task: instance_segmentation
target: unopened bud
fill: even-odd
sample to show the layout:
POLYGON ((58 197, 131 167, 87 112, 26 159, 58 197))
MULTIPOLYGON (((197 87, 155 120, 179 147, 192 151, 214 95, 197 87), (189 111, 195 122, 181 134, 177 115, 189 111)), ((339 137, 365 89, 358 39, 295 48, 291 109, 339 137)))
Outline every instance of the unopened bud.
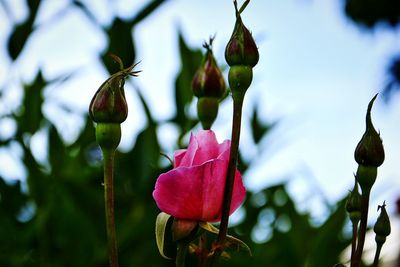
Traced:
POLYGON ((366 166, 370 166, 379 167, 383 163, 385 156, 383 145, 380 136, 374 128, 371 118, 371 111, 373 103, 377 96, 376 94, 369 103, 366 118, 366 130, 356 148, 354 156, 356 161, 360 164, 366 166))
POLYGON ((174 218, 174 220, 171 227, 172 233, 173 241, 181 241, 185 239, 191 241, 190 239, 193 239, 195 236, 198 223, 197 221, 188 220, 184 219, 180 219, 174 218))
POLYGON ((376 241, 379 242, 383 243, 387 236, 391 234, 391 229, 389 217, 386 210, 386 205, 384 201, 383 205, 379 206, 378 205, 378 210, 380 209, 381 211, 379 216, 375 224, 373 229, 376 234, 376 241))
POLYGON ((236 1, 234 1, 235 8, 236 14, 236 21, 234 29, 231 37, 226 47, 225 52, 225 58, 229 66, 240 65, 244 65, 248 66, 253 67, 258 63, 259 57, 258 49, 254 40, 249 30, 245 26, 242 21, 240 14, 241 11, 238 10, 236 1))
POLYGON ((211 38, 209 44, 205 43, 203 46, 207 49, 207 51, 200 66, 196 72, 194 77, 192 81, 192 89, 195 96, 200 97, 210 97, 221 98, 225 94, 226 88, 225 82, 222 74, 216 63, 211 47, 213 39, 211 38))
POLYGON ((133 76, 137 76, 138 71, 132 71, 133 67, 137 65, 135 64, 130 67, 122 70, 114 74, 110 77, 99 87, 91 101, 89 108, 89 113, 93 121, 99 123, 122 123, 127 117, 128 109, 125 97, 124 88, 125 78, 129 75, 133 76))
POLYGON ((350 219, 353 223, 357 223, 360 219, 361 215, 362 202, 360 192, 359 194, 358 185, 356 181, 354 187, 349 196, 346 202, 346 210, 349 214, 350 219))

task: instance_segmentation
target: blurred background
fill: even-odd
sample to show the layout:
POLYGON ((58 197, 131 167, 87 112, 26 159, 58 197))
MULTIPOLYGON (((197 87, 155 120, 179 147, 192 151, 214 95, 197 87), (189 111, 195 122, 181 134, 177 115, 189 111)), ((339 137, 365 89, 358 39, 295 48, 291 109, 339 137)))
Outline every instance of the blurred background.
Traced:
MULTIPOLYGON (((199 130, 194 100, 190 88, 191 80, 204 52, 201 44, 215 33, 214 53, 226 76, 227 66, 224 59, 224 49, 232 32, 235 19, 232 1, 144 0, 127 1, 117 0, 0 0, 0 237, 0 266, 107 266, 106 241, 104 217, 101 154, 95 142, 93 123, 88 118, 88 105, 98 86, 119 68, 107 55, 114 52, 127 66, 139 60, 140 77, 128 79, 125 86, 130 115, 123 125, 122 141, 116 160, 116 216, 121 266, 174 266, 159 256, 154 240, 154 221, 159 211, 151 196, 156 177, 172 167, 160 152, 172 156, 174 150, 186 146, 190 132, 199 130)), ((353 185, 353 174, 358 166, 353 158, 354 150, 364 131, 366 107, 372 96, 380 93, 372 111, 373 121, 384 142, 386 155, 371 196, 370 225, 374 223, 378 215, 375 208, 386 199, 394 231, 381 251, 386 267, 394 266, 399 253, 399 219, 396 202, 400 195, 400 173, 398 169, 400 120, 400 4, 397 0, 357 0, 325 1, 309 0, 257 1, 253 0, 242 14, 259 47, 260 61, 254 70, 254 79, 245 101, 240 165, 248 192, 246 202, 232 217, 230 231, 249 244, 253 251, 253 259, 242 253, 232 253, 230 262, 221 262, 225 266, 332 266, 343 259, 342 252, 349 244, 351 227, 343 208, 343 200, 353 185)), ((222 104, 214 129, 220 142, 230 137, 232 102, 229 96, 222 104)), ((371 263, 374 247, 373 240, 365 262, 371 263)))

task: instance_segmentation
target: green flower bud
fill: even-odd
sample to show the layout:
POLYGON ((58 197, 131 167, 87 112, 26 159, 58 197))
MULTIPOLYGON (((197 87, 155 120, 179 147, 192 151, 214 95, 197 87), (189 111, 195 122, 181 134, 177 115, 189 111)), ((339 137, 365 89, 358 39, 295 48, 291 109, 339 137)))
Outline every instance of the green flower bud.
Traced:
POLYGON ((377 175, 377 167, 365 166, 360 164, 358 167, 356 175, 356 179, 359 184, 361 188, 363 193, 366 192, 370 192, 371 189, 376 179, 377 175))
POLYGON ((358 189, 358 185, 356 181, 353 189, 349 195, 349 196, 346 202, 346 210, 349 214, 350 219, 353 223, 357 223, 360 219, 361 217, 361 213, 362 203, 361 196, 358 189))
POLYGON ((195 96, 200 97, 212 97, 221 98, 225 94, 226 88, 225 82, 222 74, 216 63, 211 47, 213 39, 211 38, 209 44, 205 43, 203 46, 207 49, 207 51, 200 66, 196 72, 194 77, 192 81, 192 89, 195 96))
POLYGON ((226 47, 225 52, 225 58, 229 66, 240 65, 244 65, 248 66, 253 67, 258 63, 259 57, 258 49, 254 40, 250 32, 245 26, 242 21, 240 14, 241 11, 238 10, 236 1, 234 1, 235 8, 236 12, 236 21, 234 29, 231 37, 226 47))
POLYGON ((381 211, 379 216, 375 224, 373 229, 376 234, 376 240, 377 244, 379 242, 384 243, 387 236, 391 234, 391 229, 389 217, 386 210, 386 206, 385 201, 382 206, 378 206, 378 210, 380 209, 381 211))
POLYGON ((232 92, 233 98, 238 97, 243 97, 245 93, 249 87, 252 81, 253 76, 252 69, 251 67, 243 65, 234 65, 236 66, 232 66, 229 70, 228 78, 229 84, 230 87, 232 92))
POLYGON ((89 108, 89 113, 93 121, 99 123, 122 123, 127 117, 128 109, 125 97, 124 88, 124 82, 125 77, 129 75, 133 76, 137 76, 138 71, 131 71, 137 64, 133 64, 133 65, 114 74, 110 77, 99 87, 91 101, 89 108))
POLYGON ((197 106, 197 110, 199 119, 202 125, 204 130, 210 129, 216 118, 218 113, 219 105, 218 99, 213 97, 201 97, 198 99, 197 106))
POLYGON ((379 134, 374 128, 371 118, 371 111, 373 103, 377 96, 376 94, 369 103, 366 118, 366 130, 356 148, 354 156, 357 163, 367 166, 371 166, 378 167, 383 163, 385 156, 382 141, 379 134))

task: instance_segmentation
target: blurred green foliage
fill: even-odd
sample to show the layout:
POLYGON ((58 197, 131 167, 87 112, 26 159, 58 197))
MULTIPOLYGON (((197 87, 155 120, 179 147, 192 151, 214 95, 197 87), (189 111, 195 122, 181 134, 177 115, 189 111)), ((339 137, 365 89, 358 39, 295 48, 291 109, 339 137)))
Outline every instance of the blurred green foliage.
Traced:
MULTIPOLYGON (((25 168, 27 179, 25 185, 20 182, 9 182, 0 176, 0 266, 18 267, 27 266, 86 266, 108 266, 106 242, 100 151, 95 142, 93 123, 85 116, 86 123, 75 142, 66 144, 60 136, 59 131, 42 113, 44 88, 57 81, 46 81, 39 70, 36 78, 29 84, 24 85, 24 96, 19 108, 0 117, 15 120, 17 127, 13 136, 0 141, 0 148, 8 149, 11 145, 22 149, 22 163, 25 168), (30 137, 39 131, 44 131, 48 145, 47 157, 44 162, 36 159, 30 146, 30 137)), ((221 266, 272 266, 276 267, 299 266, 315 267, 332 266, 338 261, 338 255, 349 243, 349 239, 342 234, 346 219, 342 201, 336 207, 330 207, 331 213, 325 222, 317 226, 311 222, 310 214, 299 212, 284 183, 255 192, 248 192, 247 199, 242 209, 245 215, 242 221, 229 231, 245 241, 253 251, 253 258, 243 253, 232 253, 231 261, 221 261, 221 266), (252 236, 257 229, 268 231, 270 238, 260 244, 253 241, 252 236)), ((156 178, 167 169, 160 167, 160 146, 157 136, 158 122, 153 119, 151 111, 137 89, 148 123, 139 134, 133 148, 126 152, 116 152, 116 166, 115 193, 117 233, 121 266, 174 266, 173 262, 165 260, 158 254, 154 236, 154 222, 159 211, 151 196, 156 178)), ((181 67, 175 82, 175 97, 176 115, 169 121, 179 128, 178 148, 184 146, 182 138, 198 123, 185 114, 193 99, 190 88, 193 75, 201 59, 201 50, 193 50, 186 45, 184 37, 179 34, 179 46, 181 67)), ((105 55, 111 52, 121 57, 127 65, 135 61, 135 41, 132 33, 137 25, 165 2, 155 0, 150 2, 130 20, 115 18, 110 27, 101 29, 108 37, 108 45, 104 54, 99 57, 110 72, 114 72, 105 55)), ((34 30, 33 25, 40 0, 27 0, 29 14, 25 21, 15 27, 11 33, 8 42, 8 51, 11 59, 16 60, 34 30)), ((254 143, 258 144, 270 131, 274 125, 261 123, 255 108, 250 124, 254 143)), ((83 10, 90 20, 94 20, 90 8, 80 1, 72 1, 73 5, 83 10)), ((243 173, 252 165, 241 160, 240 168, 243 173)))

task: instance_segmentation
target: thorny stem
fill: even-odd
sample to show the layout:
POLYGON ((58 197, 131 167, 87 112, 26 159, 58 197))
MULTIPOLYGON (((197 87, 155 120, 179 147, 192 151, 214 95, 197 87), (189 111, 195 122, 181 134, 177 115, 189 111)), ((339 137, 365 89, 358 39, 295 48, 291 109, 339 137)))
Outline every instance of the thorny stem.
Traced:
POLYGON ((205 246, 206 244, 206 237, 205 235, 201 235, 199 238, 199 260, 198 267, 205 267, 206 261, 207 261, 208 253, 205 246))
POLYGON ((236 169, 237 164, 238 160, 238 152, 240 136, 241 122, 243 99, 245 97, 238 97, 234 98, 233 105, 233 112, 232 133, 231 140, 230 157, 228 166, 228 170, 226 180, 222 210, 221 220, 219 232, 217 240, 217 245, 212 258, 211 259, 211 266, 216 266, 224 245, 227 233, 230 210, 231 203, 236 169))
POLYGON ((365 237, 367 228, 368 210, 369 204, 370 191, 366 192, 362 192, 362 197, 361 195, 362 202, 361 219, 360 223, 360 227, 358 237, 357 248, 351 262, 351 267, 359 267, 360 265, 363 250, 365 241, 365 237))
POLYGON ((377 247, 373 263, 373 266, 371 267, 378 267, 380 253, 383 245, 383 243, 377 243, 377 247))
POLYGON ((103 149, 104 167, 104 187, 105 209, 106 222, 108 245, 108 250, 110 267, 119 267, 118 256, 116 234, 115 228, 114 207, 114 196, 113 179, 114 157, 115 151, 110 149, 103 149))

